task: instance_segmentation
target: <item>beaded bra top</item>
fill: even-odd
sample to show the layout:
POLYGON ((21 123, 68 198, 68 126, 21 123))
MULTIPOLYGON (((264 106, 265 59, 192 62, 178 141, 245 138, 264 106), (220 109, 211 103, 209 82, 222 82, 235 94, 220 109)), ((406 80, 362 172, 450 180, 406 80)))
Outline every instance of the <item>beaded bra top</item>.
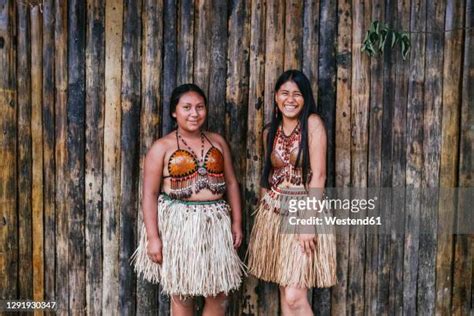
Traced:
MULTIPOLYGON (((272 167, 273 167, 270 176, 270 185, 276 187, 280 184, 285 181, 289 182, 294 185, 303 185, 302 168, 297 165, 297 159, 301 137, 299 123, 288 137, 285 135, 281 125, 278 127, 273 144, 273 148, 270 156, 272 167)), ((300 161, 303 159, 300 156, 300 161)))
POLYGON ((176 129, 176 136, 178 149, 170 156, 168 163, 168 171, 169 175, 163 178, 170 178, 170 190, 169 194, 171 198, 180 199, 189 198, 193 193, 197 193, 204 189, 210 190, 214 194, 224 194, 226 187, 224 176, 224 159, 222 154, 201 131, 201 158, 199 159, 181 136, 176 129), (204 156, 204 140, 207 140, 211 146, 204 156), (190 150, 180 149, 180 140, 190 150))

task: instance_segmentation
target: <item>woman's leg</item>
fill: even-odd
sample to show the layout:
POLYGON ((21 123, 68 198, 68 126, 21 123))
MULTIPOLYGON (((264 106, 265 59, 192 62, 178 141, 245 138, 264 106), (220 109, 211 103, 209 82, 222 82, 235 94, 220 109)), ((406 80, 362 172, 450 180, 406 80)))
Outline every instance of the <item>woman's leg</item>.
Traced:
POLYGON ((280 286, 281 301, 282 315, 287 316, 312 316, 313 314, 312 310, 309 304, 307 297, 307 288, 286 287, 280 286))
POLYGON ((216 296, 213 296, 205 297, 205 303, 202 316, 224 316, 227 309, 228 303, 228 298, 225 294, 221 293, 216 296))
POLYGON ((171 311, 173 316, 191 316, 193 315, 194 307, 194 302, 193 298, 190 297, 186 298, 181 297, 178 295, 173 295, 171 299, 171 311))

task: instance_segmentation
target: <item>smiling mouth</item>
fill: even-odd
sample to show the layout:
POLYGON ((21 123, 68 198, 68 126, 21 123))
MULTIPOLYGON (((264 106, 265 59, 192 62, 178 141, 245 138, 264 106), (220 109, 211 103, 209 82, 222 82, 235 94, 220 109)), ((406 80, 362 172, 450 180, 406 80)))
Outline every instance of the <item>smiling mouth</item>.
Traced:
POLYGON ((292 111, 296 109, 298 107, 295 105, 284 105, 284 108, 289 111, 292 111))

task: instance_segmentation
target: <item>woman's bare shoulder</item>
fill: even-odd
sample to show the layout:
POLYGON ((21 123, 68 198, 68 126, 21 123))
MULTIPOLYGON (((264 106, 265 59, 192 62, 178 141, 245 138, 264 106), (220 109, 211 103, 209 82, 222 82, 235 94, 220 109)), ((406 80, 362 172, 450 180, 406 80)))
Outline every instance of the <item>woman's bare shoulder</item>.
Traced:
POLYGON ((309 129, 313 129, 324 128, 324 122, 322 118, 317 114, 310 114, 308 118, 308 127, 309 129))
POLYGON ((205 134, 205 136, 209 138, 209 139, 213 144, 217 144, 220 146, 225 146, 227 143, 224 137, 221 135, 217 133, 206 131, 205 134))
POLYGON ((158 159, 162 159, 169 150, 175 147, 176 140, 174 131, 154 141, 147 153, 147 159, 151 159, 153 160, 158 159))

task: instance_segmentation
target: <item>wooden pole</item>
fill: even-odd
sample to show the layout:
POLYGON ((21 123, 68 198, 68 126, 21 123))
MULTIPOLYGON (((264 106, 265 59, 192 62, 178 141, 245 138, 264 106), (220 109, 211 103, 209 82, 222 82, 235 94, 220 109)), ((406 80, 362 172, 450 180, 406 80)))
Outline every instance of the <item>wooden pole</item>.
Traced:
POLYGON ((285 21, 285 31, 284 70, 293 69, 301 69, 302 65, 303 33, 302 31, 304 18, 303 11, 303 1, 295 0, 286 0, 285 21))
POLYGON ((105 314, 112 310, 119 310, 119 304, 119 224, 120 170, 120 152, 121 98, 120 91, 121 84, 122 62, 123 2, 116 0, 107 0, 105 10, 105 80, 107 84, 105 95, 104 142, 103 212, 103 231, 102 240, 104 252, 103 256, 103 284, 108 284, 103 289, 102 313, 105 314))
POLYGON ((66 204, 68 209, 68 215, 69 225, 68 229, 69 237, 68 257, 69 261, 68 271, 69 277, 69 312, 74 313, 86 313, 85 242, 85 166, 84 156, 85 144, 85 53, 86 7, 84 1, 72 0, 68 5, 68 59, 68 83, 69 89, 67 103, 67 167, 69 176, 67 186, 68 191, 66 204))
POLYGON ((55 84, 56 88, 55 103, 55 139, 56 185, 56 267, 55 281, 56 299, 59 313, 67 313, 69 309, 69 289, 68 285, 69 281, 68 234, 69 210, 66 204, 68 174, 67 163, 67 95, 68 91, 67 52, 67 2, 58 3, 56 0, 54 9, 55 19, 55 84))
MULTIPOLYGON (((146 154, 155 140, 159 137, 160 131, 160 122, 164 127, 164 122, 171 119, 169 117, 165 117, 160 121, 161 103, 162 105, 160 92, 161 82, 161 74, 163 70, 170 70, 173 65, 166 65, 166 60, 162 66, 162 55, 161 44, 163 40, 163 27, 167 25, 159 22, 163 20, 163 1, 146 1, 143 3, 142 18, 143 29, 142 46, 141 72, 142 89, 141 100, 142 106, 140 116, 140 125, 138 139, 140 140, 138 188, 138 197, 137 212, 138 218, 136 228, 138 232, 143 222, 141 204, 143 189, 143 167, 146 154)), ((151 313, 156 314, 166 308, 166 312, 169 312, 169 302, 161 299, 157 299, 160 295, 158 286, 138 278, 137 283, 137 314, 144 314, 151 313)), ((166 82, 168 78, 163 81, 163 87, 167 86, 170 87, 171 83, 166 82)), ((131 130, 137 127, 130 126, 131 130)), ((131 165, 126 168, 134 168, 131 165)), ((166 41, 164 47, 166 51, 166 41)))
POLYGON ((427 2, 426 30, 438 30, 438 33, 426 33, 426 53, 425 70, 423 140, 422 201, 420 212, 420 221, 419 272, 417 290, 417 312, 424 314, 434 314, 436 293, 436 238, 437 208, 439 177, 441 137, 442 83, 443 55, 443 35, 440 31, 444 27, 445 1, 427 2))
MULTIPOLYGON (((442 101, 443 105, 442 118, 440 178, 440 189, 458 187, 458 158, 461 93, 459 89, 462 81, 461 71, 463 32, 458 30, 450 32, 445 32, 444 47, 443 90, 442 101)), ((436 302, 436 314, 451 314, 453 283, 452 279, 453 257, 453 245, 454 203, 454 197, 444 193, 439 206, 438 222, 438 242, 436 266, 436 283, 437 287, 436 302)), ((448 1, 446 6, 445 31, 464 26, 464 1, 448 1)))
MULTIPOLYGON (((340 188, 349 187, 351 179, 351 77, 352 71, 351 67, 352 61, 351 49, 352 29, 352 11, 351 2, 347 0, 338 2, 337 60, 337 76, 336 87, 337 95, 336 99, 335 138, 335 187, 340 188)), ((331 305, 331 314, 338 315, 346 315, 348 276, 349 236, 347 231, 340 231, 336 237, 337 247, 337 275, 338 283, 332 288, 331 305)))
POLYGON ((103 156, 104 142, 103 135, 104 131, 105 73, 105 5, 104 1, 89 0, 87 13, 86 72, 86 149, 85 159, 86 167, 85 174, 86 228, 86 272, 86 294, 87 314, 94 315, 101 313, 103 286, 103 266, 102 235, 103 193, 103 156))
POLYGON ((17 68, 18 110, 17 114, 18 120, 18 190, 21 194, 18 195, 18 241, 19 245, 18 250, 18 282, 19 298, 26 299, 33 297, 33 261, 31 248, 33 248, 32 229, 32 165, 31 104, 31 63, 29 11, 26 5, 20 5, 17 7, 18 13, 18 25, 17 68))
MULTIPOLYGON (((361 52, 361 46, 364 36, 365 31, 369 25, 371 6, 369 1, 362 0, 354 2, 353 7, 352 59, 353 65, 352 69, 351 122, 352 139, 351 142, 351 172, 352 186, 355 188, 366 188, 368 181, 367 177, 368 151, 368 119, 370 84, 370 62, 367 55, 361 52)), ((351 228, 349 256, 348 303, 347 309, 350 314, 354 313, 358 314, 364 312, 364 280, 365 244, 363 230, 357 227, 354 232, 351 228)), ((363 217, 363 212, 358 213, 363 217)), ((363 196, 358 196, 358 198, 363 198, 363 196)))
POLYGON ((30 10, 31 36, 31 120, 32 144, 32 229, 33 247, 32 252, 33 258, 33 299, 39 301, 43 299, 44 291, 44 262, 43 253, 44 249, 43 244, 44 240, 43 229, 44 202, 43 197, 43 133, 42 110, 42 37, 42 15, 37 5, 30 10))
MULTIPOLYGON (((219 0, 211 0, 212 13, 210 13, 212 22, 210 26, 211 35, 210 38, 210 54, 205 54, 211 57, 209 61, 210 68, 209 73, 208 104, 209 102, 208 113, 208 128, 212 131, 224 135, 226 126, 225 127, 226 110, 232 111, 231 108, 226 109, 226 75, 230 75, 227 71, 227 42, 233 40, 231 36, 228 38, 227 26, 228 22, 227 11, 227 2, 219 0)), ((247 80, 245 74, 241 73, 243 80, 247 80)), ((244 42, 239 49, 245 50, 244 42)), ((228 24, 232 25, 232 19, 231 17, 228 24)), ((237 54, 228 58, 238 57, 237 54)), ((243 119, 239 122, 245 122, 243 119)), ((234 7, 238 4, 235 2, 234 7)))
MULTIPOLYGON (((257 205, 260 182, 263 152, 263 147, 262 136, 264 117, 264 92, 265 84, 264 80, 265 62, 265 0, 256 0, 251 3, 249 63, 249 79, 248 102, 247 125, 247 139, 245 169, 245 188, 243 216, 244 233, 245 237, 244 248, 247 248, 252 227, 253 219, 251 215, 257 205)), ((244 279, 242 287, 242 293, 241 310, 242 314, 251 315, 257 314, 258 308, 258 296, 256 290, 258 283, 257 279, 253 277, 249 277, 244 279)))
POLYGON ((194 7, 193 5, 194 1, 190 0, 184 0, 179 2, 178 22, 179 20, 178 29, 178 36, 179 40, 177 45, 178 49, 177 74, 177 86, 185 83, 189 83, 193 81, 194 55, 194 7))
MULTIPOLYGON (((407 194, 406 198, 405 237, 403 280, 403 310, 404 314, 413 314, 417 312, 416 305, 418 270, 419 257, 418 259, 420 228, 420 209, 421 197, 420 193, 422 170, 423 138, 423 91, 425 55, 425 35, 421 33, 412 34, 413 44, 413 48, 410 55, 410 74, 408 88, 408 96, 406 134, 407 147, 406 158, 406 180, 407 194)), ((418 31, 422 32, 426 30, 426 0, 416 0, 411 3, 410 26, 412 32, 418 31)))
POLYGON ((16 144, 17 136, 16 68, 15 63, 16 57, 14 39, 16 24, 16 13, 11 1, 3 0, 0 4, 0 36, 1 40, 0 59, 0 68, 2 72, 0 76, 0 110, 2 114, 0 118, 0 124, 2 131, 0 135, 0 208, 2 223, 0 227, 0 274, 3 276, 0 281, 0 296, 5 299, 14 299, 18 290, 17 279, 19 273, 17 266, 18 259, 17 200, 17 148, 16 144))
MULTIPOLYGON (((138 210, 138 199, 139 153, 140 119, 141 64, 141 1, 125 1, 124 8, 122 60, 123 65, 121 95, 121 108, 122 112, 121 129, 121 140, 120 144, 121 158, 120 172, 121 176, 120 189, 120 220, 119 287, 119 310, 123 313, 129 315, 134 313, 136 309, 135 299, 136 293, 136 286, 134 273, 130 266, 130 259, 136 246, 136 218, 138 210)), ((151 11, 161 15, 162 10, 158 10, 155 6, 151 11)), ((152 23, 159 19, 151 18, 152 23)), ((157 58, 161 60, 161 53, 157 58)), ((161 86, 158 81, 156 87, 161 86)), ((161 35, 157 40, 161 39, 161 35)))
POLYGON ((54 157, 55 139, 54 104, 55 90, 54 73, 55 69, 54 38, 54 2, 51 0, 47 0, 43 2, 42 10, 43 16, 43 67, 42 71, 43 91, 42 109, 43 131, 43 156, 44 184, 44 300, 53 300, 55 297, 55 283, 54 279, 55 271, 55 251, 56 237, 55 232, 56 222, 55 215, 56 211, 55 206, 55 161, 54 157))
MULTIPOLYGON (((463 76, 462 81, 461 108, 460 143, 459 178, 459 187, 465 188, 474 187, 474 156, 472 152, 474 145, 474 111, 472 104, 474 97, 474 61, 472 57, 472 52, 474 49, 474 19, 472 15, 474 5, 472 0, 468 0, 466 3, 465 27, 471 29, 465 30, 464 43, 463 76)), ((471 226, 471 230, 465 235, 455 235, 454 272, 453 283, 452 306, 451 311, 453 315, 466 315, 472 312, 473 284, 474 282, 472 277, 474 269, 474 234, 471 226)), ((472 218, 472 205, 468 205, 459 203, 458 212, 458 225, 460 225, 469 218, 472 218)))

